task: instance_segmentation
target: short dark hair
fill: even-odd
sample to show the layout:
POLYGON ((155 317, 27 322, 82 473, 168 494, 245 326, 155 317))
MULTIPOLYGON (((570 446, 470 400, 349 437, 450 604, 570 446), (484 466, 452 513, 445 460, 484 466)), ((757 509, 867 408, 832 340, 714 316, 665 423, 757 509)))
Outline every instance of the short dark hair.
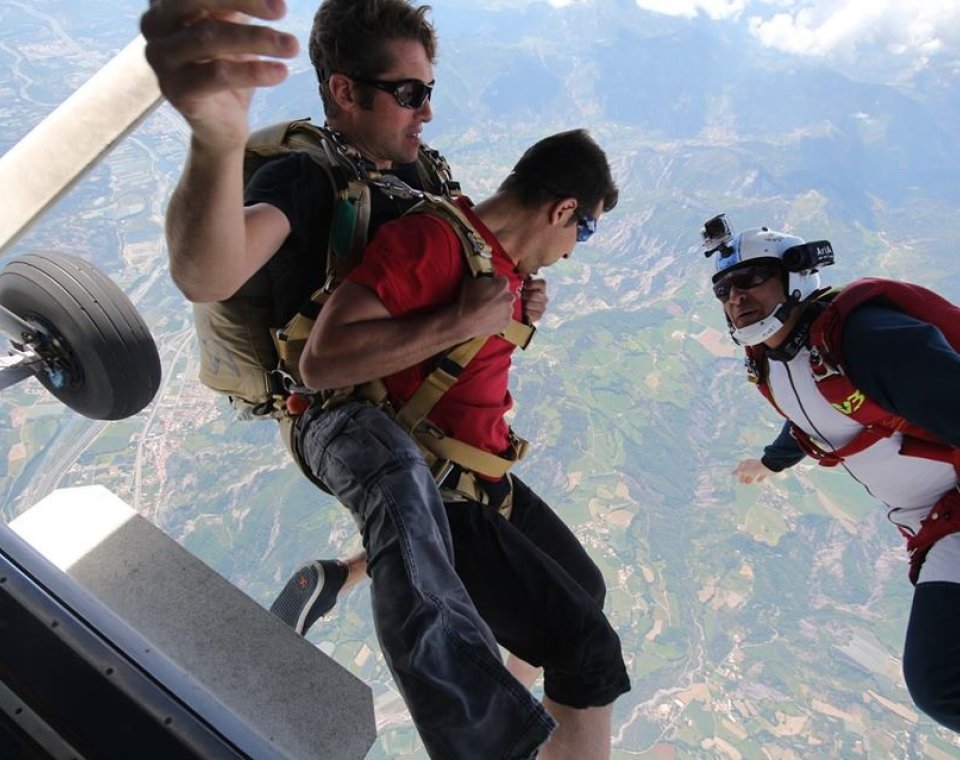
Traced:
POLYGON ((511 173, 501 184, 499 190, 510 194, 524 207, 535 207, 553 199, 572 197, 576 199, 579 207, 589 212, 602 202, 604 212, 612 210, 618 201, 619 192, 614 182, 605 153, 584 128, 551 135, 539 141, 525 151, 511 173))
MULTIPOLYGON (((329 116, 337 115, 326 81, 332 73, 340 73, 353 77, 377 78, 395 64, 385 44, 397 40, 413 40, 421 43, 431 63, 435 62, 437 45, 435 29, 426 18, 431 6, 413 6, 406 0, 323 0, 315 15, 309 41, 309 55, 317 75, 325 113, 329 116)), ((362 106, 369 107, 373 96, 373 90, 366 92, 367 102, 360 101, 362 106)))

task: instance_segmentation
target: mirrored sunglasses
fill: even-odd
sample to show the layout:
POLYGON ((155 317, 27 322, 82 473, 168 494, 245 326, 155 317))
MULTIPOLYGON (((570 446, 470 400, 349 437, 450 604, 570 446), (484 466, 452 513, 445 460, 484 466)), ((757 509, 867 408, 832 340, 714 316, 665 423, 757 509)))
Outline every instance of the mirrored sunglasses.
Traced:
POLYGON ((779 268, 769 264, 755 264, 738 268, 723 275, 713 286, 714 295, 723 303, 729 298, 731 288, 735 286, 740 290, 747 290, 757 287, 779 273, 779 268))
POLYGON ((588 214, 577 214, 577 225, 576 238, 577 242, 585 242, 596 232, 597 226, 597 220, 588 214))
POLYGON ((352 79, 358 83, 376 88, 393 95, 399 105, 404 108, 413 109, 418 109, 422 107, 425 101, 430 100, 434 86, 434 82, 426 83, 418 79, 404 79, 396 81, 388 81, 370 78, 353 76, 352 79))

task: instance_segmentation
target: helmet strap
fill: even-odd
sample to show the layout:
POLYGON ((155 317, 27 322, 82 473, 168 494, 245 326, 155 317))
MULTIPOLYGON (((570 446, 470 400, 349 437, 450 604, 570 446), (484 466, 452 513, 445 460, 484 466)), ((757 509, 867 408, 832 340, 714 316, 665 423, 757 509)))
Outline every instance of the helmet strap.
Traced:
POLYGON ((778 332, 785 324, 794 309, 800 302, 799 291, 795 291, 776 307, 771 313, 761 320, 744 328, 739 329, 735 328, 728 318, 728 326, 731 337, 738 345, 747 346, 756 345, 763 342, 778 332))

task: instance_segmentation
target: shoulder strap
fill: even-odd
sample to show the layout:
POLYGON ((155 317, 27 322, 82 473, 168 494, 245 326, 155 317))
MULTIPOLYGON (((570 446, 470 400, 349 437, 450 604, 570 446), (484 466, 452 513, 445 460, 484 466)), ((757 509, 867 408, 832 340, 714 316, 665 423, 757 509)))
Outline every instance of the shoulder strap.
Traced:
POLYGON ((850 284, 839 291, 824 311, 813 323, 810 330, 811 370, 822 395, 837 410, 866 426, 879 425, 897 430, 910 428, 912 435, 933 439, 931 435, 911 425, 900 417, 882 408, 856 388, 843 368, 842 333, 846 319, 856 308, 869 301, 875 300, 890 305, 908 315, 932 324, 940 329, 953 347, 960 350, 960 309, 934 292, 917 285, 879 278, 864 278, 850 284))
POLYGON ((794 426, 794 434, 804 451, 825 466, 832 466, 897 432, 903 435, 902 451, 906 454, 955 463, 959 462, 956 449, 927 431, 911 424, 902 417, 885 409, 857 388, 843 369, 842 334, 846 318, 859 306, 871 300, 884 302, 911 316, 937 326, 954 348, 960 348, 960 310, 937 294, 921 286, 878 278, 866 278, 856 281, 835 293, 826 309, 812 324, 810 333, 811 371, 821 395, 838 411, 863 426, 862 431, 844 446, 834 451, 827 451, 819 447, 801 430, 794 426))
POLYGON ((493 249, 460 208, 453 202, 440 196, 428 195, 409 210, 407 214, 425 213, 437 217, 446 223, 459 239, 468 269, 473 277, 493 276, 493 249))
POLYGON ((323 288, 327 296, 351 269, 356 265, 367 243, 371 205, 369 175, 364 161, 356 149, 341 140, 329 128, 316 126, 307 119, 290 123, 285 139, 288 149, 305 151, 325 170, 330 178, 334 198, 327 249, 326 276, 323 288))
POLYGON ((450 167, 444 156, 438 151, 425 145, 421 145, 418 155, 417 168, 421 183, 423 189, 433 194, 453 199, 461 196, 460 184, 453 180, 450 167))
MULTIPOLYGON (((440 357, 434 369, 425 379, 397 415, 398 419, 406 429, 413 430, 429 413, 444 394, 453 386, 464 369, 486 343, 490 336, 478 336, 470 340, 453 347, 440 357)), ((474 278, 493 276, 493 250, 463 211, 454 203, 444 198, 428 197, 412 208, 408 213, 429 213, 443 220, 458 237, 467 267, 474 278)), ((534 326, 512 320, 508 328, 498 336, 523 349, 527 347, 535 331, 534 326)))
POLYGON ((370 188, 363 160, 359 153, 330 130, 304 119, 262 130, 268 140, 282 130, 283 150, 298 150, 306 153, 327 173, 333 193, 333 199, 326 250, 325 278, 321 286, 285 325, 271 331, 279 362, 279 371, 290 379, 291 385, 300 385, 299 359, 319 310, 334 289, 357 263, 367 243, 371 205, 370 188))

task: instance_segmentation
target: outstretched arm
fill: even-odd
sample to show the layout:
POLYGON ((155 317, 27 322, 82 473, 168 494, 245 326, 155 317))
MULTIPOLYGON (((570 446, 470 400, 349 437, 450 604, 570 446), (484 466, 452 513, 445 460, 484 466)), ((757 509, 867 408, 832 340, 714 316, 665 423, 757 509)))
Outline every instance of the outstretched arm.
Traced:
POLYGON ((791 427, 789 422, 785 421, 774 441, 764 448, 760 461, 765 468, 772 472, 778 472, 793 466, 801 461, 806 456, 799 444, 791 433, 791 427))
POLYGON ((243 209, 243 149, 249 132, 247 113, 254 88, 279 84, 286 76, 286 66, 278 61, 264 60, 259 57, 289 58, 295 56, 299 47, 294 36, 247 23, 246 16, 269 20, 281 19, 285 12, 283 0, 154 0, 141 20, 141 30, 147 41, 146 56, 168 101, 183 115, 191 129, 191 142, 184 172, 169 204, 166 227, 172 279, 189 299, 196 301, 220 300, 233 294, 278 248, 290 230, 285 216, 276 209, 263 204, 243 209))
POLYGON ((789 422, 785 422, 775 440, 765 448, 761 459, 751 458, 742 460, 732 472, 741 483, 748 484, 763 481, 769 474, 781 471, 796 464, 804 458, 805 454, 800 448, 795 438, 791 435, 789 422))

